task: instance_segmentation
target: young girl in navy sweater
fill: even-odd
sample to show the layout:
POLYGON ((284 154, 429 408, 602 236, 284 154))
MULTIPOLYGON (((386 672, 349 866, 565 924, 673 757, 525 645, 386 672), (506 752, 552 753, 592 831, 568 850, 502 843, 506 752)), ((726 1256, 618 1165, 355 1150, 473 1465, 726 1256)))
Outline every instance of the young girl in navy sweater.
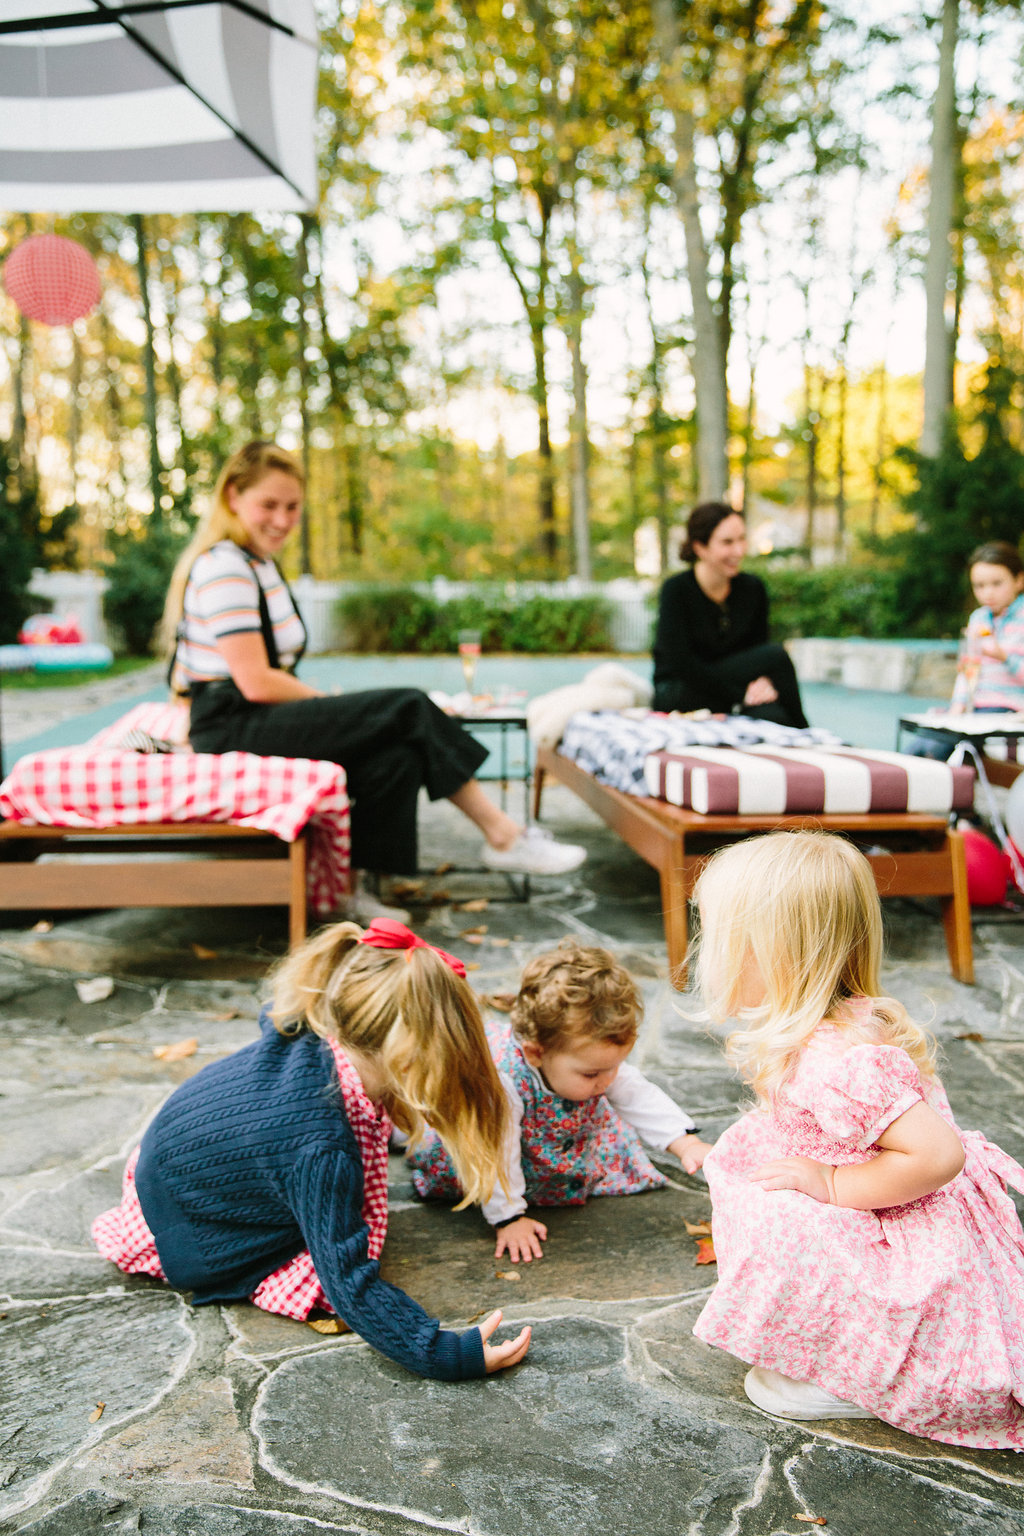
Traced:
POLYGON ((267 1310, 302 1319, 317 1309, 334 1310, 373 1347, 420 1375, 448 1380, 480 1377, 517 1363, 527 1353, 530 1329, 499 1345, 489 1342, 502 1318, 499 1311, 463 1334, 444 1330, 404 1293, 380 1279, 378 1263, 387 1227, 387 1148, 392 1123, 416 1141, 427 1118, 446 1140, 468 1202, 489 1198, 500 1175, 509 1114, 463 963, 423 942, 400 923, 379 918, 364 931, 348 922, 325 929, 281 963, 274 978, 271 1006, 260 1015, 261 1039, 199 1072, 171 1094, 126 1166, 122 1202, 92 1225, 100 1252, 125 1272, 150 1274, 192 1294, 196 1305, 249 1299, 267 1310))

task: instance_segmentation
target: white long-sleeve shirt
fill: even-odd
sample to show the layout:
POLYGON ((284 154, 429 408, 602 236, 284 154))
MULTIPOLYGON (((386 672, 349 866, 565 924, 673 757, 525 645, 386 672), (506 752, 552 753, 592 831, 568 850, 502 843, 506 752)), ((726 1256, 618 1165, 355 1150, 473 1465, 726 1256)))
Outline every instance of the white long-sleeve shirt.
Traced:
MULTIPOLYGON (((623 1062, 604 1097, 624 1121, 633 1127, 646 1144, 663 1151, 679 1137, 695 1130, 694 1121, 660 1089, 628 1062, 623 1062)), ((506 1145, 505 1176, 509 1194, 505 1195, 500 1184, 496 1185, 493 1196, 482 1205, 483 1216, 492 1225, 501 1225, 523 1214, 527 1208, 520 1144, 524 1108, 523 1103, 510 1077, 499 1069, 499 1077, 509 1102, 513 1122, 506 1145)), ((528 1065, 541 1094, 551 1093, 539 1071, 528 1065)))

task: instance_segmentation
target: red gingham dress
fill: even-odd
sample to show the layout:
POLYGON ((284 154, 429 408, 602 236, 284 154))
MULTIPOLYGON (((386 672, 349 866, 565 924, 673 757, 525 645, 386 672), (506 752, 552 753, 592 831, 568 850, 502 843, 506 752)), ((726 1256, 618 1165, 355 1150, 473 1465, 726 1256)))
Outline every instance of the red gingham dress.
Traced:
MULTIPOLYGON (((330 1040, 346 1116, 353 1131, 361 1157, 364 1179, 363 1217, 369 1229, 368 1252, 371 1259, 380 1259, 387 1231, 388 1144, 392 1126, 386 1111, 371 1102, 355 1069, 339 1045, 330 1040)), ((121 1204, 95 1218, 90 1233, 101 1254, 125 1273, 139 1273, 165 1280, 154 1238, 144 1218, 134 1178, 139 1151, 136 1146, 125 1166, 121 1204)), ((267 1311, 304 1322, 314 1310, 334 1311, 321 1285, 308 1250, 303 1250, 266 1277, 251 1295, 253 1304, 267 1311)))

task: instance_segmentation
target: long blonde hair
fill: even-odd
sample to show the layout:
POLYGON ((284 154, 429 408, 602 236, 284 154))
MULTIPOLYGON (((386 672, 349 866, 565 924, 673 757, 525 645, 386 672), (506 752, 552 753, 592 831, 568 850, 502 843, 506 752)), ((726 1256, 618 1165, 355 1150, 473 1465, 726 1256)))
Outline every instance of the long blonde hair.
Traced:
POLYGON ((273 974, 271 1015, 278 1031, 288 1037, 306 1027, 372 1060, 385 1076, 384 1104, 394 1122, 416 1143, 428 1122, 446 1144, 464 1193, 460 1207, 489 1199, 497 1182, 504 1188, 503 1157, 510 1121, 508 1104, 489 1050, 479 1007, 471 988, 430 948, 387 950, 359 943, 363 929, 352 922, 326 927, 279 963, 273 974))
POLYGON ((855 1038, 880 1040, 904 1049, 923 1073, 934 1073, 933 1044, 898 1002, 881 994, 879 971, 882 949, 882 923, 879 899, 870 866, 851 842, 834 834, 800 830, 758 836, 723 849, 708 862, 695 887, 701 926, 697 949, 696 978, 711 1017, 718 1023, 735 1016, 746 1026, 727 1038, 726 1053, 763 1103, 771 1102, 792 1071, 798 1056, 820 1023, 827 1019, 855 1038), (870 999, 870 1014, 862 1015, 844 1006, 857 997, 870 999))
POLYGON ((276 469, 292 477, 304 488, 304 476, 301 463, 295 455, 269 441, 252 440, 232 454, 221 470, 209 506, 201 518, 191 539, 176 563, 169 587, 160 629, 161 650, 169 657, 173 653, 184 606, 184 596, 193 565, 198 556, 226 538, 242 547, 247 544, 247 534, 229 503, 228 490, 246 491, 276 469))

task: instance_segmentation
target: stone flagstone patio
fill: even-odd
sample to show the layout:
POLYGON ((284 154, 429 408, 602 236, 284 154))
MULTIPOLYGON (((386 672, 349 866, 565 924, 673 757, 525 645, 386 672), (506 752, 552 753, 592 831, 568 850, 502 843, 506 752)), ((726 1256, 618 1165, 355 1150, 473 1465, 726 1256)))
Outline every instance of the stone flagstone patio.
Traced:
MULTIPOLYGON (((416 1203, 401 1159, 392 1159, 392 1208, 384 1272, 453 1327, 501 1305, 511 1329, 532 1322, 534 1342, 522 1366, 496 1379, 454 1386, 417 1380, 349 1336, 331 1337, 244 1306, 192 1309, 185 1298, 154 1282, 122 1276, 93 1252, 87 1233, 93 1216, 117 1200, 123 1158, 164 1096, 194 1070, 253 1038, 264 969, 285 944, 283 917, 256 909, 247 913, 109 913, 61 919, 46 933, 25 925, 0 931, 0 1530, 44 1536, 311 1536, 320 1532, 529 1536, 794 1536, 821 1519, 832 1536, 1019 1536, 1024 1529, 1024 1458, 924 1443, 874 1422, 801 1425, 771 1420, 744 1398, 742 1364, 692 1338, 691 1325, 714 1278, 683 1226, 709 1217, 707 1186, 666 1162, 666 1190, 552 1213, 544 1261, 519 1268, 492 1259, 493 1241, 478 1214, 416 1203), (102 974, 115 980, 107 1001, 82 1003, 74 982, 102 974), (160 1060, 154 1049, 195 1037, 195 1055, 160 1060)), ((711 1038, 666 980, 656 877, 564 790, 549 790, 546 820, 592 850, 581 876, 538 886, 529 906, 493 899, 482 914, 424 902, 414 912, 418 930, 477 966, 470 978, 482 994, 512 991, 524 960, 569 932, 614 946, 643 985, 648 1010, 639 1059, 713 1137, 735 1116, 742 1095, 711 1038)), ((978 987, 951 982, 936 910, 900 902, 887 907, 890 987, 941 1039, 945 1079, 958 1117, 1024 1160, 1024 981, 1020 924, 996 919, 976 926, 978 987)), ((445 805, 425 813, 425 866, 473 858, 459 819, 445 805)), ((431 882, 458 896, 506 894, 494 876, 444 875, 431 882)))

